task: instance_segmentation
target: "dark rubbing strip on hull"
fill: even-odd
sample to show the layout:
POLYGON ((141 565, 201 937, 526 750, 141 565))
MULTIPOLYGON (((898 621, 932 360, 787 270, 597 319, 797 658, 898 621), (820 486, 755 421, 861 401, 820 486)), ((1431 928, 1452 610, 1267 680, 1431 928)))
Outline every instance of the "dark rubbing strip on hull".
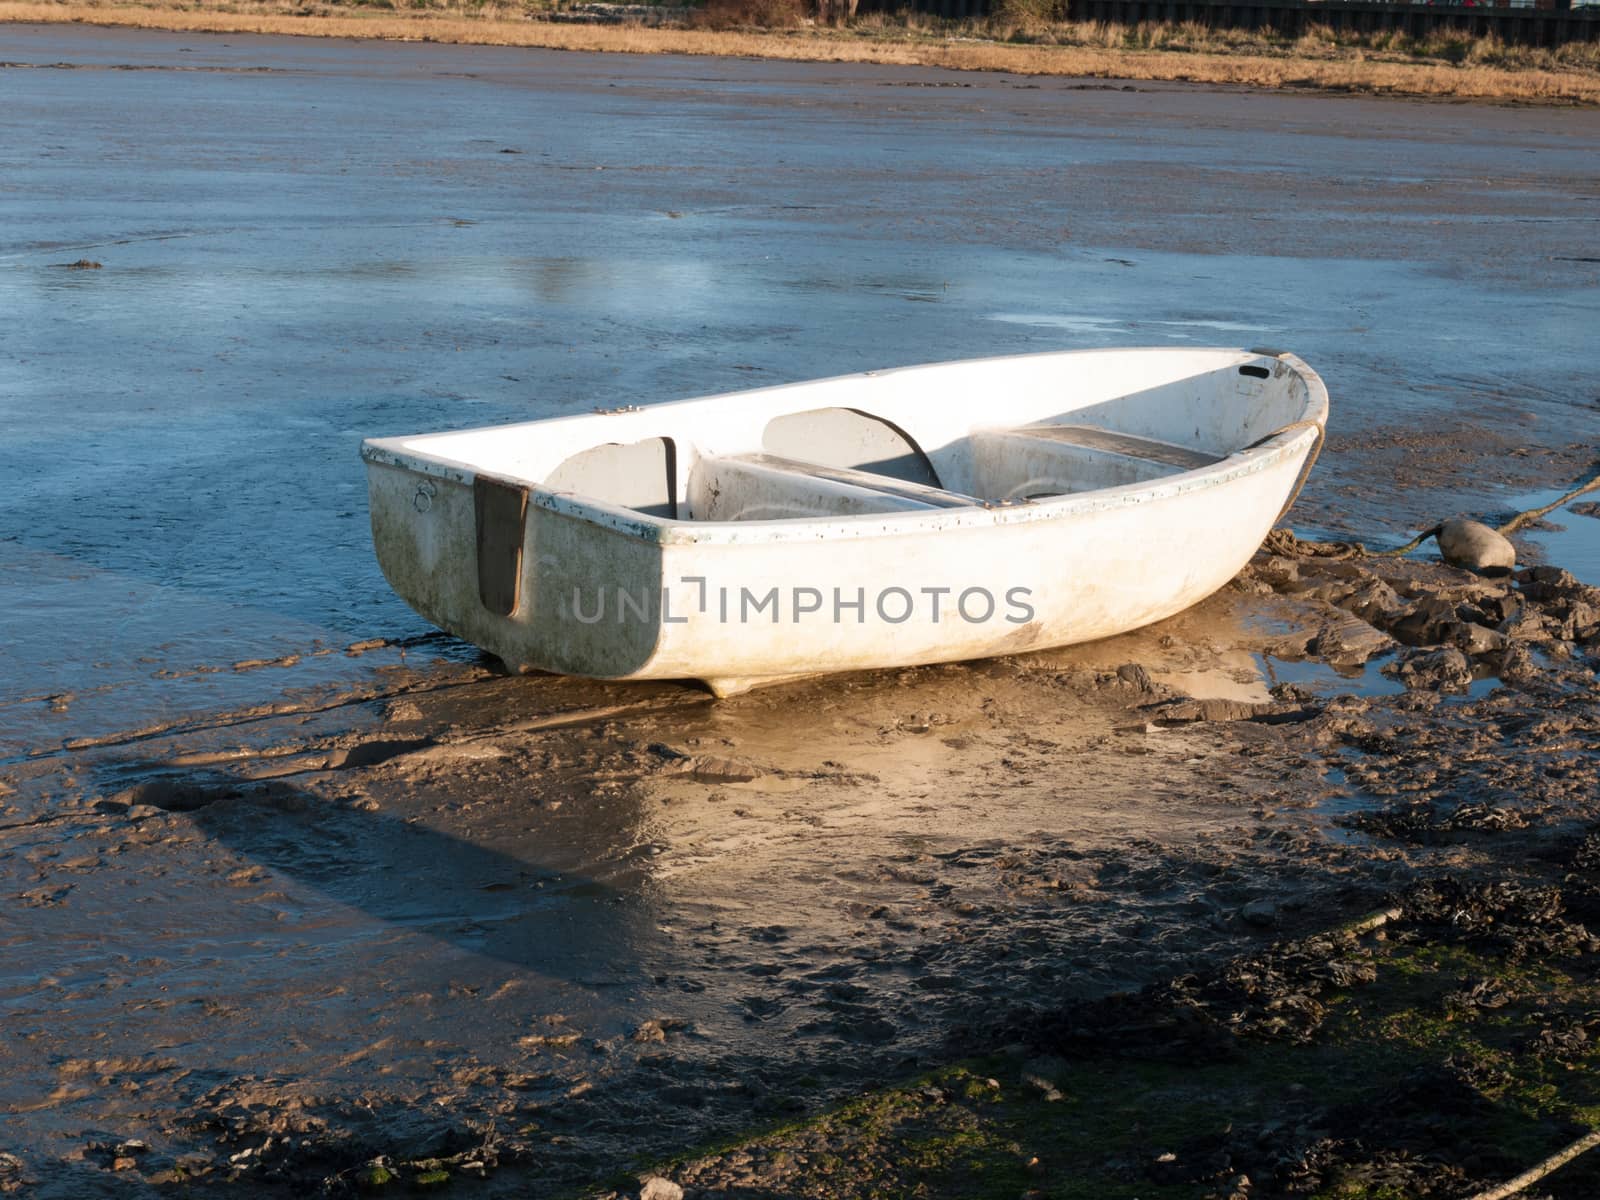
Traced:
POLYGON ((484 607, 497 615, 508 616, 515 611, 518 602, 528 496, 526 488, 479 476, 474 480, 474 501, 479 595, 484 607))

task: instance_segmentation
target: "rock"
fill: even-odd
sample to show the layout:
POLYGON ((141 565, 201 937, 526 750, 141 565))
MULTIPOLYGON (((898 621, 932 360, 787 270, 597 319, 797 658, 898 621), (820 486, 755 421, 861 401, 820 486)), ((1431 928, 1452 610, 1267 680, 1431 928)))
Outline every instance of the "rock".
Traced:
POLYGON ((770 774, 768 770, 746 759, 709 755, 691 755, 672 759, 662 768, 663 773, 685 775, 699 782, 713 784, 726 784, 750 782, 770 774))
POLYGON ((1474 680, 1471 664, 1462 651, 1451 645, 1435 650, 1414 652, 1399 662, 1384 668, 1385 673, 1398 677, 1409 690, 1436 689, 1440 691, 1465 691, 1474 680))
POLYGON ((1278 907, 1270 901, 1262 899, 1250 902, 1240 910, 1240 918, 1250 925, 1261 928, 1269 928, 1278 922, 1278 907))
POLYGON ((1132 684, 1142 692, 1149 692, 1154 690, 1152 681, 1146 669, 1141 665, 1130 663, 1118 667, 1116 672, 1119 679, 1124 682, 1132 684))
POLYGON ((1505 634, 1480 624, 1465 622, 1457 622, 1445 629, 1446 640, 1470 656, 1489 654, 1503 650, 1509 641, 1505 634))
POLYGON ((1436 542, 1445 561, 1452 566, 1478 571, 1512 571, 1516 566, 1516 551, 1511 542, 1495 530, 1479 522, 1460 519, 1453 519, 1442 524, 1436 534, 1436 542))
POLYGON ((1322 626, 1308 648, 1311 653, 1335 665, 1357 666, 1366 663, 1370 658, 1393 648, 1394 643, 1391 638, 1361 618, 1341 612, 1322 626))
POLYGON ((683 1200, 684 1192, 678 1184, 658 1176, 652 1176, 645 1180, 639 1194, 640 1200, 683 1200))
POLYGON ((1022 1075, 1022 1080, 1024 1084, 1037 1090, 1042 1099, 1051 1103, 1063 1101, 1067 1097, 1054 1083, 1044 1076, 1031 1072, 1025 1069, 1022 1075))

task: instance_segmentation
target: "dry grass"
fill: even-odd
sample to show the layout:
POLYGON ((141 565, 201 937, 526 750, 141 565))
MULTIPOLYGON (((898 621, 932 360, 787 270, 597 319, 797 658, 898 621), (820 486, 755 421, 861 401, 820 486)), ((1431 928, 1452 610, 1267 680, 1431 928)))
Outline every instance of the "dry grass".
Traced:
POLYGON ((1582 45, 1543 52, 1505 46, 1494 39, 1440 38, 1415 42, 1397 34, 1340 37, 1324 29, 1291 41, 1257 33, 1178 25, 1067 24, 1048 20, 1048 3, 1014 4, 989 21, 956 26, 920 17, 864 18, 845 30, 779 30, 576 25, 531 20, 522 6, 449 0, 406 8, 406 0, 382 0, 369 5, 226 0, 201 8, 173 2, 0 2, 0 22, 57 22, 178 30, 403 40, 654 54, 695 54, 910 65, 1025 74, 1193 82, 1273 88, 1317 88, 1378 94, 1561 104, 1600 104, 1600 48, 1582 45))

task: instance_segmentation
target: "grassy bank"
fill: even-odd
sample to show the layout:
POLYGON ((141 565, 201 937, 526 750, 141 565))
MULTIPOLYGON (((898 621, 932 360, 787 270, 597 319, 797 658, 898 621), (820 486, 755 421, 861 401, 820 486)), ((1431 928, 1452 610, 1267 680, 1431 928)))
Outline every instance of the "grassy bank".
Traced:
POLYGON ((794 9, 725 7, 718 19, 697 21, 694 27, 566 24, 538 19, 540 12, 509 5, 407 7, 403 4, 292 4, 269 0, 242 0, 199 7, 179 2, 0 2, 0 21, 75 23, 174 30, 425 41, 633 53, 751 56, 773 59, 913 65, 1022 74, 1188 82, 1268 88, 1304 88, 1391 95, 1560 104, 1600 104, 1600 46, 1573 46, 1550 51, 1508 47, 1495 40, 1444 36, 1416 41, 1397 34, 1337 35, 1323 29, 1292 40, 1261 33, 1169 25, 1123 26, 1052 22, 1015 9, 985 21, 953 24, 915 16, 865 17, 837 30, 805 24, 775 28, 743 24, 747 18, 781 26, 797 20, 794 9))

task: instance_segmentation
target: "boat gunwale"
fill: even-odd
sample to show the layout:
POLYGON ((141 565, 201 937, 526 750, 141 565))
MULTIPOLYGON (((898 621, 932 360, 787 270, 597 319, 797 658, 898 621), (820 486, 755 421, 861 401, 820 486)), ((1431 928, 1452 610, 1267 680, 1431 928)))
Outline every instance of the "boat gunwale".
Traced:
MULTIPOLYGON (((366 461, 471 486, 478 477, 527 490, 529 505, 586 522, 638 540, 659 545, 697 545, 799 543, 989 528, 1075 517, 1161 501, 1226 484, 1269 468, 1296 454, 1305 455, 1323 435, 1329 406, 1326 388, 1319 375, 1296 355, 1280 350, 1238 351, 1281 361, 1307 386, 1307 398, 1299 417, 1264 439, 1205 466, 1147 481, 1015 503, 821 518, 805 517, 750 521, 698 521, 655 517, 573 492, 550 490, 523 478, 477 469, 466 462, 397 448, 413 438, 366 439, 360 452, 366 461)), ((651 411, 737 396, 738 392, 651 405, 651 411)), ((766 392, 812 386, 829 380, 810 380, 758 391, 766 392)), ((896 370, 919 370, 946 364, 925 364, 896 370)), ((582 419, 592 414, 574 414, 565 419, 582 419)), ((1045 352, 1056 357, 1078 352, 1045 352)), ((1043 358, 1043 354, 1004 358, 1043 358)), ((856 373, 871 376, 889 372, 856 373)))

